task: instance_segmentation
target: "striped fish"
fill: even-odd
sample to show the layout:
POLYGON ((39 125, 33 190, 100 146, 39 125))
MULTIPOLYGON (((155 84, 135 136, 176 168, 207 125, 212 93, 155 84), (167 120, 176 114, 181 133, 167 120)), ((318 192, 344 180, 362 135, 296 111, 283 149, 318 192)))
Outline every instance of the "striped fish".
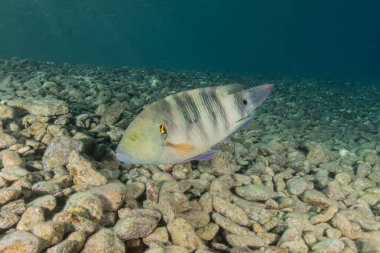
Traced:
POLYGON ((195 160, 211 160, 216 152, 210 149, 215 145, 241 129, 254 119, 253 112, 267 97, 271 93, 272 85, 263 85, 244 90, 241 84, 230 84, 221 86, 193 89, 168 96, 145 107, 143 111, 133 120, 126 130, 116 150, 116 155, 121 162, 132 164, 175 164, 195 160))

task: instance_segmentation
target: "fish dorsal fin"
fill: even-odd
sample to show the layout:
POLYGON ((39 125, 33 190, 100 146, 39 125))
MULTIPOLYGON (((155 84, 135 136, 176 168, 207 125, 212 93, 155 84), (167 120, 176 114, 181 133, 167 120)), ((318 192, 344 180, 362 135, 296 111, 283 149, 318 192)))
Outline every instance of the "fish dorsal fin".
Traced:
POLYGON ((184 143, 174 144, 170 142, 166 142, 165 145, 167 147, 175 149, 177 153, 181 154, 179 155, 184 155, 192 153, 195 149, 195 146, 190 144, 184 143))
POLYGON ((229 84, 216 87, 216 92, 222 94, 222 95, 226 95, 233 94, 243 89, 244 86, 240 84, 236 83, 232 84, 229 84))

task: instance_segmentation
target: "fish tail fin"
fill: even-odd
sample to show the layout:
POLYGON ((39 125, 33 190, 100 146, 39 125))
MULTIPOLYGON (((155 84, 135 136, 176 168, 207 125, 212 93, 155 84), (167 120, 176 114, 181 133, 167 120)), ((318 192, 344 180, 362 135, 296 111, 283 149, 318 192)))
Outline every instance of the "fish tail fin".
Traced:
POLYGON ((264 102, 271 92, 272 90, 273 85, 271 84, 266 84, 264 85, 258 86, 245 90, 241 91, 241 93, 242 97, 246 100, 248 105, 251 109, 252 112, 264 102))

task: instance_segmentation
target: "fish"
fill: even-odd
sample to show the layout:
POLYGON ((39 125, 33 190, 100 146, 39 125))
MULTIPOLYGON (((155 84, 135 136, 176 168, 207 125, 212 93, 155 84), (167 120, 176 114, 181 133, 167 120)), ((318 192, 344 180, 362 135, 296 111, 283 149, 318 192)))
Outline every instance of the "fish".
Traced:
POLYGON ((116 158, 125 164, 152 165, 178 164, 196 160, 200 161, 213 159, 218 151, 211 148, 248 125, 255 117, 254 110, 263 103, 272 91, 272 85, 268 84, 245 89, 242 84, 227 84, 218 86, 199 88, 173 94, 147 105, 132 121, 125 131, 116 149, 116 158))

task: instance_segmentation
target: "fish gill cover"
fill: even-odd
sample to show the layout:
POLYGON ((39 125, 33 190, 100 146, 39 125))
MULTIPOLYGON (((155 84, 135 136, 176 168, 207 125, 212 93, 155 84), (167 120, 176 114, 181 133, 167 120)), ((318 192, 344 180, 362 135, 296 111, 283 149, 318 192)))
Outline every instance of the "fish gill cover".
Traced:
MULTIPOLYGON (((176 1, 172 0, 148 1, 0 0, 0 142, 0 252, 198 252, 380 252, 380 153, 379 1, 232 1, 212 0, 176 1), (129 152, 122 152, 121 159, 133 164, 120 163, 115 152, 126 129, 136 124, 141 136, 161 143, 183 155, 197 150, 184 137, 203 143, 211 136, 228 133, 229 137, 220 143, 175 165, 136 165, 129 152), (272 93, 268 96, 271 86, 259 86, 273 83, 272 93), (181 131, 172 131, 175 124, 181 131)), ((146 160, 154 144, 147 144, 136 153, 146 160)), ((178 158, 176 154, 167 158, 178 158)))

